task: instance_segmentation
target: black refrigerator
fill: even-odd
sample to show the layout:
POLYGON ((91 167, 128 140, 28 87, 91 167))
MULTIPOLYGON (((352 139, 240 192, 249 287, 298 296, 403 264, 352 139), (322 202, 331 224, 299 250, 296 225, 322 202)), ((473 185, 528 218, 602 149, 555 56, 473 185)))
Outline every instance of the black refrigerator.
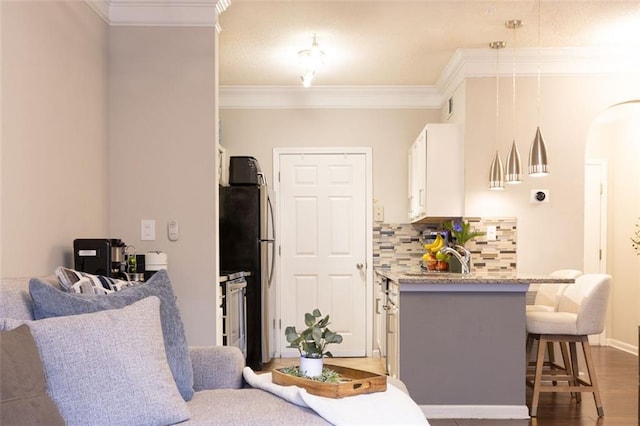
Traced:
POLYGON ((272 283, 274 267, 274 231, 273 210, 266 182, 261 184, 219 187, 220 203, 219 215, 220 243, 220 269, 227 272, 247 271, 252 274, 247 278, 246 297, 247 355, 246 364, 256 370, 262 368, 263 364, 272 360, 269 345, 269 289, 272 283))

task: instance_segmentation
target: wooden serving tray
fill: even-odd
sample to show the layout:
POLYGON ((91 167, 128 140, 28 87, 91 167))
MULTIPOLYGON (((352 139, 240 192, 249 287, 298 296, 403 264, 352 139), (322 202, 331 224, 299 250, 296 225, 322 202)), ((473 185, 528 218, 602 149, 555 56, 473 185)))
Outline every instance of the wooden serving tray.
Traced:
POLYGON ((302 387, 310 394, 331 398, 340 398, 357 395, 385 391, 387 388, 387 377, 383 375, 379 375, 369 372, 335 365, 325 364, 323 366, 331 369, 340 375, 340 383, 324 383, 301 377, 298 377, 283 373, 278 369, 272 371, 272 382, 280 385, 287 386, 294 385, 302 387))

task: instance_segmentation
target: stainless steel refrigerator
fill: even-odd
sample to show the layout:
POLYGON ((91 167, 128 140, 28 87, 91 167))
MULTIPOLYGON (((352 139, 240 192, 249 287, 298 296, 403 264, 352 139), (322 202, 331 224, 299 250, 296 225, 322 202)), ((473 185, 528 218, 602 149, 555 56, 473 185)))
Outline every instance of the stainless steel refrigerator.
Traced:
POLYGON ((273 209, 269 195, 269 188, 262 179, 258 185, 247 185, 220 187, 220 269, 227 272, 246 271, 252 273, 247 279, 246 297, 247 355, 246 364, 253 369, 261 369, 263 364, 272 360, 269 345, 269 289, 273 280, 275 253, 273 209))

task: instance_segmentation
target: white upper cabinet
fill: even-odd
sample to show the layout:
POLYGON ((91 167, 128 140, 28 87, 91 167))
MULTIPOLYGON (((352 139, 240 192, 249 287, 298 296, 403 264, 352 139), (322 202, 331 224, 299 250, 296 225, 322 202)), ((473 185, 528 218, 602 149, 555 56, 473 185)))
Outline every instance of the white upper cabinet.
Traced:
POLYGON ((462 126, 454 124, 427 124, 410 148, 408 158, 408 183, 409 219, 412 223, 464 216, 464 159, 462 126))

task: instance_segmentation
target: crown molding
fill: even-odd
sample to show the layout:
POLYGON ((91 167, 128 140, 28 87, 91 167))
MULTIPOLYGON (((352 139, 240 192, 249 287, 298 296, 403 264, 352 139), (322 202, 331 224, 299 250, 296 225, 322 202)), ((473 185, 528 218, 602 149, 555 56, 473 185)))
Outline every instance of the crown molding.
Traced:
POLYGON ((109 25, 109 0, 85 0, 85 3, 89 5, 96 13, 99 17, 103 19, 109 25))
POLYGON ((84 0, 107 24, 114 26, 198 26, 215 27, 217 23, 217 17, 229 4, 229 0, 102 0, 84 0))
MULTIPOLYGON (((220 86, 220 103, 222 108, 369 108, 410 109, 440 109, 444 99, 450 98, 457 87, 467 78, 496 76, 496 56, 493 49, 457 49, 433 86, 316 86, 308 88, 293 86, 220 86)), ((626 73, 640 73, 640 59, 637 46, 621 48, 532 48, 506 49, 500 57, 498 71, 499 76, 512 76, 514 56, 516 63, 516 75, 520 77, 537 75, 556 76, 600 75, 626 73)), ((220 32, 217 18, 230 4, 232 0, 84 0, 109 26, 201 26, 214 27, 220 32)))
POLYGON ((311 108, 342 109, 346 108, 367 109, 439 109, 443 99, 433 86, 314 86, 307 88, 292 86, 221 86, 219 93, 220 108, 229 109, 246 109, 250 108, 267 109, 311 108))
MULTIPOLYGON (((288 86, 221 86, 219 93, 220 108, 229 109, 343 108, 372 109, 441 109, 444 100, 450 98, 458 86, 467 78, 496 77, 496 57, 494 51, 487 49, 458 49, 446 66, 434 86, 314 86, 307 88, 288 86)), ((542 76, 564 76, 569 77, 595 75, 640 73, 640 60, 636 47, 615 49, 569 48, 520 48, 515 52, 516 76, 521 77, 537 76, 539 69, 542 76)), ((506 52, 500 56, 498 75, 504 77, 511 76, 513 72, 513 54, 506 52)))
MULTIPOLYGON (((537 76, 538 72, 543 76, 577 76, 640 73, 640 60, 637 47, 621 48, 525 48, 517 49, 515 53, 515 72, 518 77, 537 76)), ((467 78, 496 76, 496 54, 489 49, 457 49, 436 82, 435 87, 444 99, 448 99, 461 82, 467 78)), ((498 76, 511 76, 513 72, 513 64, 514 54, 508 51, 500 56, 498 71, 498 76)))

